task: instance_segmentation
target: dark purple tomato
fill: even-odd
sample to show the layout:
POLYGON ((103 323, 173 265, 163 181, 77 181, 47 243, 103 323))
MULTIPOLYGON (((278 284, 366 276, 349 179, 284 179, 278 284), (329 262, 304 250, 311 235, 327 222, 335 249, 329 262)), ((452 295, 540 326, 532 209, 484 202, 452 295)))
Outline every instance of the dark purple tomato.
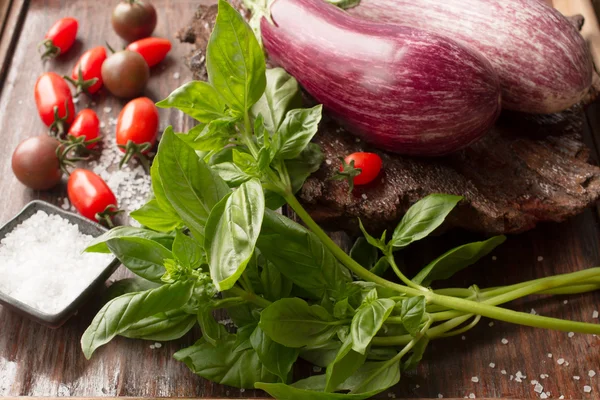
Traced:
POLYGON ((115 96, 123 98, 130 98, 139 96, 143 91, 150 77, 150 71, 147 62, 139 53, 127 50, 123 50, 115 53, 106 59, 102 65, 101 73, 104 86, 115 96))
POLYGON ((113 28, 118 35, 126 41, 131 42, 150 36, 156 27, 157 21, 157 14, 153 5, 143 0, 123 0, 114 8, 111 20, 113 28))
POLYGON ((55 186, 61 181, 62 173, 56 151, 60 144, 56 139, 51 137, 46 134, 29 138, 20 143, 15 150, 12 157, 12 168, 13 172, 19 181, 29 188, 36 190, 47 190, 55 186))

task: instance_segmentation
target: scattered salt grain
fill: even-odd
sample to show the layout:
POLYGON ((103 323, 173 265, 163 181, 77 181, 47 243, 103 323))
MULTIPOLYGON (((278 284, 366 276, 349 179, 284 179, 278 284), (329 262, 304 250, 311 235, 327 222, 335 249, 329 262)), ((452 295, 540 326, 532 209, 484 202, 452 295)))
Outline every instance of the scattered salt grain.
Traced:
POLYGON ((20 100, 18 102, 19 105, 23 104, 23 102, 24 101, 20 100))
POLYGON ((568 300, 565 300, 564 299, 563 304, 567 305, 565 304, 568 304, 568 300))
POLYGON ((440 399, 444 397, 440 392, 437 397, 440 399))
POLYGON ((579 379, 580 381, 580 376, 573 376, 573 379, 578 381, 579 379))
POLYGON ((562 365, 566 362, 565 361, 563 358, 559 358, 557 361, 557 364, 562 365))
POLYGON ((157 341, 154 345, 156 349, 157 348, 158 349, 162 347, 162 344, 158 342, 157 341))
POLYGON ((509 381, 510 379, 510 381, 514 380, 514 375, 510 375, 509 381))
POLYGON ((493 327, 494 325, 494 321, 491 321, 488 325, 489 327, 493 327))
POLYGON ((360 143, 361 139, 360 141, 360 138, 356 138, 355 141, 356 143, 360 143))
POLYGON ((537 380, 531 380, 530 383, 531 385, 535 385, 539 383, 537 380))
POLYGON ((539 394, 543 392, 543 386, 541 384, 537 383, 534 388, 534 392, 535 392, 539 394))
POLYGON ((532 308, 530 312, 530 314, 534 315, 538 315, 537 314, 536 310, 532 308))
POLYGON ((101 122, 100 123, 100 128, 103 129, 106 127, 106 123, 103 121, 101 122))
POLYGON ((544 260, 543 256, 538 256, 537 259, 538 262, 542 262, 544 260))
POLYGON ((103 110, 103 112, 108 114, 109 113, 113 110, 112 109, 111 107, 104 107, 103 110))
POLYGON ((113 117, 109 118, 109 124, 112 125, 116 125, 118 121, 118 119, 113 117))
POLYGON ((244 393, 245 391, 245 389, 244 388, 240 388, 240 393, 244 393))
POLYGON ((173 77, 174 79, 178 79, 180 78, 180 74, 179 72, 175 72, 174 74, 173 72, 173 77))
POLYGON ((92 101, 91 104, 92 107, 96 106, 96 102, 92 101))
POLYGON ((420 385, 418 384, 416 384, 415 388, 418 389, 420 388, 420 385))
POLYGON ((327 165, 331 165, 332 163, 333 162, 329 159, 325 160, 325 161, 327 165))
POLYGON ((78 297, 108 264, 112 259, 111 255, 82 252, 94 237, 80 233, 78 226, 59 216, 39 211, 17 226, 0 241, 0 291, 44 313, 55 314, 61 311, 78 297))
POLYGON ((589 370, 588 372, 588 376, 591 378, 593 378, 596 374, 597 373, 593 370, 589 370))
POLYGON ((559 399, 561 400, 565 398, 564 395, 560 395, 559 399))
POLYGON ((590 393, 592 391, 592 387, 588 385, 585 385, 583 389, 585 393, 590 393))
POLYGON ((313 372, 318 373, 322 371, 322 367, 317 366, 313 366, 313 372))
POLYGON ((388 398, 396 398, 396 395, 394 393, 390 392, 386 395, 388 395, 388 398))
POLYGON ((598 319, 599 317, 599 312, 598 310, 594 310, 592 314, 592 318, 594 319, 598 319))
POLYGON ((501 370, 501 374, 506 375, 507 373, 507 371, 503 369, 501 370))
POLYGON ((470 393, 469 396, 469 398, 473 399, 476 398, 475 394, 474 393, 470 393))
POLYGON ((549 377, 549 375, 547 374, 541 374, 540 377, 541 379, 545 379, 549 377))
POLYGON ((528 378, 520 372, 522 371, 517 371, 516 375, 515 376, 515 381, 519 383, 523 382, 523 378, 524 379, 528 378))
POLYGON ((549 396, 545 393, 541 393, 540 395, 540 399, 547 399, 548 397, 549 396))
POLYGON ((566 366, 569 366, 569 362, 567 361, 566 360, 564 365, 566 366))
POLYGON ((153 350, 155 349, 155 345, 153 344, 148 347, 153 350))
POLYGON ((363 193, 361 196, 363 200, 367 200, 367 198, 368 198, 366 194, 363 193))
POLYGON ((466 336, 462 335, 464 336, 461 336, 461 340, 465 341, 466 340, 466 336))
POLYGON ((78 104, 80 102, 80 98, 79 97, 75 97, 74 99, 73 97, 73 102, 74 104, 78 104))
POLYGON ((495 366, 495 363, 491 362, 489 365, 490 368, 495 368, 496 364, 495 366))
POLYGON ((569 339, 570 338, 574 337, 575 333, 573 332, 569 332, 568 335, 569 339))
POLYGON ((475 376, 471 378, 471 381, 475 383, 478 383, 479 382, 479 378, 476 376, 475 376))
POLYGON ((63 200, 61 207, 62 209, 67 210, 70 208, 70 204, 68 198, 65 197, 63 200))
POLYGON ((553 357, 552 353, 548 353, 547 356, 548 358, 552 358, 553 357))
POLYGON ((508 344, 508 340, 506 338, 502 338, 501 342, 505 345, 508 344))

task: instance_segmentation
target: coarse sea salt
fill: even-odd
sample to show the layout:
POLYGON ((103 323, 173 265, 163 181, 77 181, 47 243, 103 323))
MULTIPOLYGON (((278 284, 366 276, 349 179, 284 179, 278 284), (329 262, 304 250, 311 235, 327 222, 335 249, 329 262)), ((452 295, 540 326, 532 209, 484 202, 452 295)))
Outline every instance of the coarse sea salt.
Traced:
POLYGON ((98 275, 112 260, 112 255, 93 253, 81 253, 94 237, 80 233, 78 226, 59 216, 39 211, 17 226, 0 241, 0 291, 46 314, 55 314, 66 308, 98 275))

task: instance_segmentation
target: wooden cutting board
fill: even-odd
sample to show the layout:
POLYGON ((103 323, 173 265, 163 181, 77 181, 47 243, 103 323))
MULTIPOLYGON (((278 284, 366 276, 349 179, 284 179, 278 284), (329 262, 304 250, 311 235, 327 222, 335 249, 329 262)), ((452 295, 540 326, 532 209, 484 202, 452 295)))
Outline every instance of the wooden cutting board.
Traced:
MULTIPOLYGON (((99 350, 91 361, 86 361, 79 348, 79 338, 100 305, 100 299, 95 299, 59 330, 51 330, 33 323, 0 307, 0 396, 74 396, 84 398, 109 396, 236 398, 263 397, 261 392, 239 390, 210 383, 190 373, 184 365, 172 359, 174 351, 191 344, 200 336, 197 330, 178 341, 164 344, 160 349, 150 349, 152 343, 119 338, 99 350)), ((538 398, 529 380, 539 380, 553 398, 600 398, 600 338, 531 329, 497 322, 490 328, 488 320, 483 320, 477 328, 460 337, 434 342, 418 371, 404 375, 399 385, 381 398, 449 398, 462 398, 472 393, 479 398, 538 398), (519 371, 528 377, 520 383, 511 378, 519 371), (591 395, 583 392, 583 385, 593 386, 591 395), (599 374, 593 378, 588 377, 588 371, 593 369, 599 374), (560 357, 567 361, 561 365, 556 362, 560 357), (502 337, 509 341, 505 346, 501 342, 502 337), (549 374, 545 380, 539 374, 549 374)), ((77 58, 85 49, 108 41, 117 47, 122 44, 110 27, 110 5, 117 1, 77 0, 0 0, 0 154, 3 161, 0 165, 0 224, 5 222, 30 200, 40 198, 62 205, 65 190, 62 186, 51 192, 41 193, 27 190, 15 180, 10 169, 10 157, 16 145, 23 139, 43 132, 43 126, 37 117, 32 93, 35 80, 44 71, 69 72, 77 58), (62 16, 75 16, 80 22, 79 41, 64 58, 44 64, 39 61, 35 47, 51 24, 62 16)), ((453 283, 467 286, 476 282, 483 287, 503 284, 600 265, 600 228, 597 212, 589 211, 563 224, 546 224, 531 232, 510 238, 495 254, 456 278, 453 283)), ((191 77, 181 60, 190 48, 174 40, 174 32, 185 25, 199 2, 195 0, 152 0, 159 12, 159 23, 155 35, 171 38, 175 46, 167 60, 154 69, 146 95, 158 101, 191 77)), ((600 293, 550 299, 532 299, 511 304, 514 309, 529 311, 533 308, 540 314, 592 322, 592 311, 600 309, 600 293)), ((417 267, 451 246, 479 238, 475 235, 460 232, 453 233, 421 243, 408 254, 409 265, 417 267)), ((94 108, 105 123, 104 134, 114 135, 111 118, 116 118, 124 102, 101 93, 92 100, 82 99, 78 105, 79 110, 85 105, 94 108)), ((588 113, 587 140, 597 160, 600 137, 600 106, 592 106, 588 113)), ((584 11, 590 27, 594 19, 587 0, 564 0, 556 4, 569 13, 584 11)), ((176 111, 161 110, 161 127, 171 124, 178 130, 189 128, 191 122, 176 111)), ((299 376, 316 372, 305 364, 295 371, 299 376)), ((121 268, 112 279, 120 279, 128 274, 121 268)), ((583 31, 592 40, 598 31, 583 31)))

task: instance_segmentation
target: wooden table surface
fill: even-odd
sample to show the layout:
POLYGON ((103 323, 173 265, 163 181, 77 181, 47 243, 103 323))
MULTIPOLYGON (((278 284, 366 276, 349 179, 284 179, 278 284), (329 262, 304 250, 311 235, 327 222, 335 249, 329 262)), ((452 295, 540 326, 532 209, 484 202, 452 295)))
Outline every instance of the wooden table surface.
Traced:
MULTIPOLYGON (((189 397, 262 397, 262 393, 225 387, 208 382, 194 375, 171 357, 175 351, 191 344, 199 337, 199 331, 195 330, 179 341, 164 344, 160 349, 151 349, 148 342, 119 338, 97 351, 91 361, 86 361, 79 347, 79 338, 100 305, 101 294, 60 329, 50 330, 0 307, 0 396, 122 396, 149 397, 166 396, 189 397)), ((530 381, 537 379, 552 398, 600 398, 600 338, 589 335, 569 336, 565 333, 539 330, 483 320, 478 326, 463 337, 441 340, 432 344, 418 370, 404 375, 399 385, 380 397, 414 398, 463 397, 472 394, 477 397, 540 398, 530 381), (583 393, 584 384, 593 387, 592 394, 583 393), (514 378, 519 371, 525 377, 518 383, 514 378), (598 374, 592 378, 587 375, 591 369, 598 374), (566 361, 561 365, 556 361, 561 358, 566 361)), ((0 174, 0 224, 6 222, 28 201, 38 198, 62 204, 64 186, 47 193, 34 192, 23 187, 12 175, 10 157, 17 144, 25 138, 42 133, 45 129, 35 112, 33 89, 36 78, 44 71, 69 72, 79 55, 87 48, 103 44, 106 39, 115 46, 123 44, 112 31, 109 20, 113 1, 81 0, 0 0, 0 174), (35 47, 53 22, 62 16, 75 16, 80 22, 78 41, 70 52, 57 60, 41 63, 35 47)), ((528 233, 512 237, 490 257, 455 278, 453 284, 495 286, 600 265, 600 227, 596 210, 589 210, 564 224, 546 224, 528 233)), ((190 48, 176 41, 173 34, 187 23, 199 0, 152 0, 159 12, 159 23, 155 34, 173 39, 173 49, 167 60, 153 69, 146 95, 157 101, 191 77, 181 60, 190 48)), ((532 299, 511 304, 514 309, 530 311, 533 307, 538 314, 600 323, 592 318, 593 310, 600 310, 600 292, 567 297, 532 299)), ((408 253, 409 265, 421 265, 451 246, 478 237, 465 232, 451 232, 442 237, 422 242, 408 253)), ((89 104, 105 123, 104 135, 115 134, 109 119, 116 117, 124 102, 101 93, 92 99, 84 98, 77 104, 78 110, 89 104)), ((597 160, 600 137, 600 106, 592 106, 588 113, 587 140, 597 160)), ((178 130, 187 128, 190 122, 177 111, 161 110, 161 128, 171 124, 178 130)), ((296 373, 305 375, 316 372, 309 366, 301 366, 296 373)), ((126 275, 121 268, 111 279, 117 279, 126 275)))

